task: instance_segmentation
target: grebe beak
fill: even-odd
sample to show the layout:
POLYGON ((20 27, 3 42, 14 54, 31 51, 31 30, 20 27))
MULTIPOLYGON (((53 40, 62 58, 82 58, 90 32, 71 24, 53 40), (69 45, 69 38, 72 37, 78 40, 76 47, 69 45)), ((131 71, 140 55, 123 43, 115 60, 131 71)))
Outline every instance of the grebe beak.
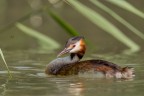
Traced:
POLYGON ((69 46, 64 48, 57 56, 58 57, 62 55, 70 52, 70 51, 76 46, 72 44, 70 45, 69 46))
POLYGON ((58 57, 64 54, 69 53, 71 49, 68 49, 66 48, 60 52, 57 56, 58 57))

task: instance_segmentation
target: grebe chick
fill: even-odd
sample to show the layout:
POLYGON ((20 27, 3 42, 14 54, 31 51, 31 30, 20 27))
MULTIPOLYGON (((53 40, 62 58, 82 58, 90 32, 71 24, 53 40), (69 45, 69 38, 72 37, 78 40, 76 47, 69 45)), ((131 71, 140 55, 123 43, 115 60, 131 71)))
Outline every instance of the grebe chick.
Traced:
POLYGON ((92 71, 94 72, 94 74, 100 73, 104 75, 107 78, 111 77, 120 78, 132 78, 134 75, 133 68, 129 67, 125 67, 123 68, 113 63, 103 60, 90 60, 80 61, 84 55, 86 50, 85 41, 84 43, 84 38, 80 36, 76 36, 71 38, 67 41, 64 49, 58 55, 58 57, 64 54, 69 53, 70 53, 70 55, 66 57, 60 58, 58 58, 52 61, 48 64, 46 68, 45 73, 51 75, 76 75, 87 72, 92 71))

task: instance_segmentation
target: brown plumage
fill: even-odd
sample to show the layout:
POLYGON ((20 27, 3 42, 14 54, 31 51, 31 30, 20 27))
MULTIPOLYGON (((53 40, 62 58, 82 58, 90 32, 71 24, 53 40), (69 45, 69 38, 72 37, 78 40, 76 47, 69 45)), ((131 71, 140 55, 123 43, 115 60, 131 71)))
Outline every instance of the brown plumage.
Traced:
POLYGON ((111 71, 116 72, 118 70, 122 70, 121 67, 120 67, 115 64, 102 60, 88 60, 84 61, 78 62, 75 63, 63 66, 59 71, 57 71, 56 75, 60 75, 58 74, 63 75, 73 75, 71 74, 76 75, 80 72, 83 72, 81 73, 92 70, 94 71, 98 71, 104 73, 104 74, 108 72, 109 70, 109 72, 111 71))
POLYGON ((134 76, 133 69, 134 68, 129 67, 125 67, 123 68, 113 63, 103 60, 90 60, 80 61, 80 60, 83 56, 85 53, 86 48, 85 45, 83 38, 84 37, 79 36, 75 36, 77 37, 70 38, 67 42, 65 46, 65 49, 59 53, 61 54, 57 55, 60 56, 67 53, 70 53, 70 56, 62 58, 59 58, 54 60, 48 64, 46 69, 45 72, 50 75, 78 75, 80 73, 82 74, 91 71, 95 74, 99 73, 98 72, 102 73, 105 77, 125 78, 132 78, 134 76))

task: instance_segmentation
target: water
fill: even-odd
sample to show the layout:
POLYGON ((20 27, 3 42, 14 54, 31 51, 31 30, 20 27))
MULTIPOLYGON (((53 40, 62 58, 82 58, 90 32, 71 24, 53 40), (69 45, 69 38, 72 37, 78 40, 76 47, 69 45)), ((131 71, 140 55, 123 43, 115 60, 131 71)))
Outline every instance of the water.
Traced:
POLYGON ((1 78, 0 79, 0 92, 1 96, 97 96, 128 96, 143 96, 144 92, 143 93, 144 86, 143 63, 143 59, 144 54, 140 53, 139 54, 127 55, 118 54, 114 55, 106 54, 97 54, 99 55, 92 54, 87 58, 84 59, 92 58, 96 58, 96 56, 111 61, 115 62, 122 66, 131 66, 135 68, 135 72, 136 76, 133 79, 129 80, 111 79, 87 77, 71 76, 64 77, 48 76, 44 74, 44 71, 46 64, 54 58, 56 53, 52 53, 48 54, 31 52, 27 51, 22 52, 22 51, 15 51, 13 52, 4 52, 5 54, 6 59, 11 71, 12 71, 13 78, 12 79, 8 79, 6 73, 7 75, 6 71, 4 71, 4 67, 2 67, 3 70, 0 71, 1 78))

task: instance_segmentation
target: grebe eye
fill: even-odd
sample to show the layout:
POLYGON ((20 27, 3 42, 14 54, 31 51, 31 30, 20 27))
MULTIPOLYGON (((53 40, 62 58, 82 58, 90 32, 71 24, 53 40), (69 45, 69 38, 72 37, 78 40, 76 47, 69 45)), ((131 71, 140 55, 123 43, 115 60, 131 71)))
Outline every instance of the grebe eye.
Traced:
POLYGON ((73 49, 75 46, 77 45, 73 45, 73 49))

